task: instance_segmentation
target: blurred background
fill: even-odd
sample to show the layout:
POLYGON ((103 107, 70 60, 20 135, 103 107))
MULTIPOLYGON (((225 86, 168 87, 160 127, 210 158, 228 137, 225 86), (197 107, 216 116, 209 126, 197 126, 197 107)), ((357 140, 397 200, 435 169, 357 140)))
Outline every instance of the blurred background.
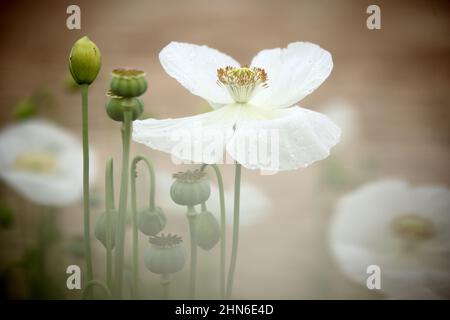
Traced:
MULTIPOLYGON (((351 280, 341 272, 329 244, 330 221, 340 197, 372 181, 395 178, 417 185, 449 186, 450 98, 450 5, 448 1, 366 1, 362 0, 276 1, 200 1, 132 1, 1 1, 0 10, 0 127, 4 128, 28 118, 46 118, 81 139, 80 93, 70 80, 68 69, 68 57, 71 45, 85 34, 98 45, 102 54, 102 69, 90 92, 90 142, 95 155, 92 210, 92 224, 103 210, 103 177, 105 160, 110 154, 116 161, 116 178, 120 162, 121 149, 119 124, 109 119, 103 108, 111 70, 116 67, 131 66, 146 70, 150 88, 143 97, 146 117, 162 118, 186 116, 209 110, 206 102, 190 93, 164 72, 158 60, 158 52, 172 40, 208 45, 232 56, 243 64, 248 63, 257 52, 265 48, 284 47, 295 41, 311 41, 331 52, 335 69, 321 87, 301 102, 301 106, 328 114, 343 130, 342 142, 333 149, 330 157, 305 169, 264 176, 257 171, 243 170, 243 178, 249 193, 243 200, 241 234, 234 297, 245 299, 378 299, 386 296, 351 280), (73 3, 81 7, 81 30, 68 30, 66 8, 73 3), (368 30, 366 9, 372 3, 381 7, 381 30, 368 30)), ((82 200, 57 208, 37 205, 1 181, 0 196, 2 223, 0 231, 0 263, 2 294, 9 298, 80 298, 80 292, 65 290, 66 266, 74 263, 84 267, 82 242, 82 200), (54 279, 41 284, 42 270, 34 267, 42 263, 54 279), (43 246, 47 260, 42 262, 43 246)), ((168 216, 168 231, 180 233, 188 247, 188 225, 183 210, 167 201, 171 174, 186 168, 172 164, 170 156, 133 143, 132 154, 144 154, 152 158, 159 176, 157 198, 168 216)), ((218 247, 210 252, 201 254, 199 297, 208 298, 215 291, 218 262, 218 247)), ((93 236, 96 276, 103 277, 104 249, 93 236)), ((185 297, 186 268, 175 279, 174 298, 185 297)), ((141 276, 149 291, 158 278, 141 267, 141 276)), ((222 166, 226 186, 231 188, 233 181, 233 166, 222 166)), ((140 202, 146 203, 147 180, 140 179, 140 202)))

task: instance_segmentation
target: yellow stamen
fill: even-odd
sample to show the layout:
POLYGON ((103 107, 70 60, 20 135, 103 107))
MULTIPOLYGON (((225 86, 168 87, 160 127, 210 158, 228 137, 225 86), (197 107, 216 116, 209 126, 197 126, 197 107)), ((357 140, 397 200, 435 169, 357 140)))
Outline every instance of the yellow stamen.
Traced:
POLYGON ((261 68, 251 67, 253 68, 245 67, 236 68, 236 67, 227 66, 224 68, 220 68, 217 70, 218 84, 225 86, 232 97, 237 103, 244 103, 248 102, 255 92, 258 87, 266 88, 268 78, 265 70, 261 68))

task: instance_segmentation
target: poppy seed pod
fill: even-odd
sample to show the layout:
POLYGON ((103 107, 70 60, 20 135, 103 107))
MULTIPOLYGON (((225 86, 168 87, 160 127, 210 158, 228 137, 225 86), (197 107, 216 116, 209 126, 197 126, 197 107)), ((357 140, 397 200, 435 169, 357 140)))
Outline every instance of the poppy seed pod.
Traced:
POLYGON ((150 246, 146 247, 144 254, 144 262, 146 267, 153 273, 166 275, 178 272, 184 267, 186 260, 186 253, 184 248, 179 244, 183 241, 180 236, 170 234, 166 235, 163 234, 159 236, 154 236, 149 238, 150 246))
POLYGON ((179 205, 192 206, 198 205, 205 202, 209 198, 211 190, 209 183, 205 178, 205 172, 199 170, 189 171, 174 174, 173 176, 175 179, 174 183, 172 184, 170 192, 172 200, 179 205))
MULTIPOLYGON (((107 215, 106 217, 107 212, 103 212, 100 216, 96 223, 94 232, 95 236, 105 247, 106 249, 107 244, 106 239, 107 241, 106 234, 106 221, 107 215)), ((114 248, 115 244, 115 234, 118 217, 118 214, 116 210, 111 210, 110 212, 111 230, 111 249, 114 248)))
POLYGON ((140 231, 146 235, 150 236, 154 236, 163 230, 166 224, 166 218, 164 213, 160 207, 156 207, 153 211, 149 208, 145 208, 138 213, 137 220, 137 224, 140 231))
POLYGON ((202 210, 196 217, 196 232, 195 234, 196 238, 196 242, 199 247, 205 250, 209 250, 213 248, 217 244, 220 239, 220 228, 219 223, 217 219, 210 211, 202 210))
POLYGON ((101 54, 99 49, 94 42, 93 42, 86 36, 76 41, 71 50, 69 58, 69 69, 73 78, 77 84, 90 84, 94 81, 98 74, 101 67, 101 54))
POLYGON ((113 94, 121 97, 128 98, 137 97, 142 95, 147 89, 147 81, 145 78, 145 74, 142 70, 132 69, 119 68, 112 71, 112 78, 110 82, 110 88, 113 94))
POLYGON ((119 97, 111 97, 107 102, 105 106, 106 111, 109 117, 114 120, 123 122, 124 118, 124 112, 125 106, 131 107, 132 111, 132 121, 133 121, 139 118, 143 112, 144 108, 143 102, 137 98, 124 99, 119 97))

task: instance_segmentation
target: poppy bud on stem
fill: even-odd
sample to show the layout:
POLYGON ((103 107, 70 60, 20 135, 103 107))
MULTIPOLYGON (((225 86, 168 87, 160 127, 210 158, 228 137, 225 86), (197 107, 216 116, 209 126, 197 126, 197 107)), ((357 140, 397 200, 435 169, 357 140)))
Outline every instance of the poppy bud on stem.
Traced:
MULTIPOLYGON (((84 217, 84 233, 85 251, 87 268, 86 272, 88 282, 93 280, 92 261, 90 239, 89 184, 89 161, 88 106, 88 87, 95 79, 101 67, 101 57, 100 50, 88 37, 84 37, 75 42, 71 50, 69 58, 69 69, 74 80, 81 86, 82 106, 82 124, 83 146, 83 195, 84 217)), ((87 295, 91 294, 88 290, 87 295)))
POLYGON ((138 236, 138 229, 145 234, 149 236, 154 236, 165 228, 166 220, 165 216, 161 208, 155 206, 155 175, 153 166, 151 162, 147 157, 139 155, 134 158, 131 165, 131 196, 132 214, 133 236, 133 291, 135 298, 139 296, 139 272, 138 263, 139 259, 138 236), (137 165, 139 161, 143 161, 145 163, 148 170, 150 183, 149 184, 150 191, 149 200, 149 207, 141 210, 138 215, 137 204, 136 189, 137 165))

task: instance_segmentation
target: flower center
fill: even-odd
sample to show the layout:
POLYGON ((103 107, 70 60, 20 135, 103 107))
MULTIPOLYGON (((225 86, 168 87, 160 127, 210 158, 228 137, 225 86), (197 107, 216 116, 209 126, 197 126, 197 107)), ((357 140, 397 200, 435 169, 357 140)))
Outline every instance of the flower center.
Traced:
POLYGON ((421 240, 428 240, 434 236, 435 230, 433 223, 427 219, 426 219, 414 214, 407 214, 392 221, 392 226, 394 233, 402 239, 411 242, 417 242, 421 240))
POLYGON ((14 163, 14 167, 19 170, 37 173, 50 173, 56 171, 57 163, 55 158, 53 155, 46 153, 41 153, 37 152, 35 153, 25 153, 20 155, 16 158, 14 163))
POLYGON ((232 97, 237 103, 247 103, 254 95, 258 89, 267 87, 267 74, 264 69, 260 68, 239 67, 239 68, 228 66, 224 68, 220 68, 217 70, 218 84, 225 86, 232 97))

